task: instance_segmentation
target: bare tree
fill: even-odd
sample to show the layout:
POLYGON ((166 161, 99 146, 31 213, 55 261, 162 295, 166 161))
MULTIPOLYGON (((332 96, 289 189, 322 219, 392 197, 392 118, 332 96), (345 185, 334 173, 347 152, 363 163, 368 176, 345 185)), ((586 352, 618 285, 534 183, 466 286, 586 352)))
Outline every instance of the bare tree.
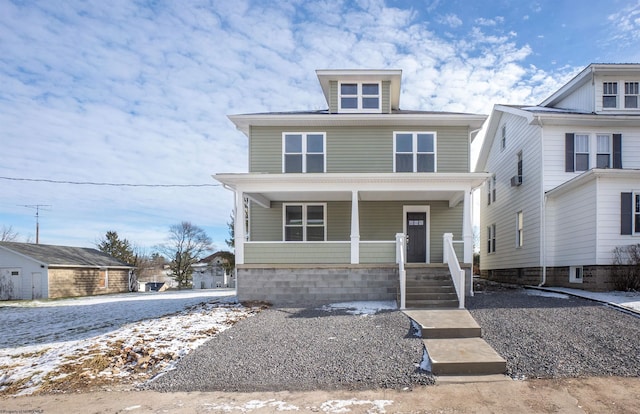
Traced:
POLYGON ((157 248, 170 260, 170 269, 173 277, 178 283, 178 288, 188 287, 191 281, 192 265, 198 261, 205 253, 211 251, 213 248, 211 239, 203 229, 189 222, 182 222, 182 223, 170 226, 169 235, 167 242, 157 248))
POLYGON ((12 226, 6 226, 4 224, 0 230, 0 241, 2 241, 15 242, 18 238, 19 236, 18 232, 17 232, 13 230, 12 226))

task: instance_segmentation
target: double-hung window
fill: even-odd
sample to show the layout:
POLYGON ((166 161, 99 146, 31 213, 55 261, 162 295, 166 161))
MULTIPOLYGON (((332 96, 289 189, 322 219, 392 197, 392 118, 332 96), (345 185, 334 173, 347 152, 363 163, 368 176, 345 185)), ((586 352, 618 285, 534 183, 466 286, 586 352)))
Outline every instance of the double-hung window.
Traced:
POLYGON ((603 108, 617 108, 617 93, 618 95, 617 86, 618 86, 617 82, 603 82, 603 108))
POLYGON ((306 132, 304 133, 283 133, 283 172, 288 173, 318 173, 325 172, 325 157, 326 137, 325 133, 315 133, 306 132))
POLYGON ((640 192, 638 192, 633 194, 633 210, 632 208, 633 213, 634 229, 634 233, 640 235, 640 192))
POLYGON ((611 157, 612 153, 611 148, 611 136, 606 134, 597 134, 597 143, 596 164, 596 168, 611 168, 611 157))
POLYGON ((639 86, 639 82, 625 82, 625 108, 639 108, 639 100, 638 98, 640 94, 639 86))
POLYGON ((495 173, 487 182, 487 196, 488 200, 487 204, 490 205, 491 203, 496 201, 496 178, 495 173))
POLYGON ((575 171, 585 171, 589 170, 589 134, 575 134, 575 171))
POLYGON ((381 85, 378 83, 361 83, 354 82, 350 83, 339 83, 339 112, 381 112, 381 85))
POLYGON ((304 203, 302 204, 284 204, 283 208, 284 224, 283 237, 285 241, 326 241, 326 204, 314 204, 304 203))
POLYGON ((506 125, 503 125, 501 129, 501 150, 504 150, 506 146, 506 125))
POLYGON ((436 136, 435 132, 394 132, 394 172, 436 172, 436 136))
POLYGON ((489 226, 487 226, 487 253, 495 253, 496 249, 496 226, 497 225, 493 224, 489 226))
POLYGON ((524 243, 524 237, 523 228, 524 222, 523 217, 523 213, 524 212, 520 211, 516 213, 516 247, 522 247, 524 243))

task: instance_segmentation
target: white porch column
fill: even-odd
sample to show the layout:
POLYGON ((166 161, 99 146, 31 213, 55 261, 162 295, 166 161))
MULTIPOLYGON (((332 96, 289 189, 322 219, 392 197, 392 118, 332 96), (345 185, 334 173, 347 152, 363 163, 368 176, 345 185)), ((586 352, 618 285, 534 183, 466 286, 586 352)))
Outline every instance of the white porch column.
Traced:
POLYGON ((240 190, 236 190, 235 193, 234 224, 234 237, 235 259, 236 264, 244 264, 244 253, 245 231, 245 222, 244 199, 244 193, 240 190))
POLYGON ((471 197, 470 190, 465 190, 464 194, 463 215, 463 241, 464 243, 463 260, 464 263, 473 263, 473 237, 472 230, 471 201, 471 197))
POLYGON ((359 221, 359 198, 357 190, 353 190, 352 193, 351 225, 351 264, 359 264, 359 244, 360 240, 359 221))

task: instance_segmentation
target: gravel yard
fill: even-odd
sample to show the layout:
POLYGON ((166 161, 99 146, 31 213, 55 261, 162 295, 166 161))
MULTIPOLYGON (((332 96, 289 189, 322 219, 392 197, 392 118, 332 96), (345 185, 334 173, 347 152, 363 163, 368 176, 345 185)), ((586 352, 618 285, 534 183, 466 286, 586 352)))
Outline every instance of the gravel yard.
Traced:
POLYGON ((483 338, 507 361, 507 374, 516 379, 598 376, 640 376, 640 317, 630 315, 593 301, 562 295, 552 295, 557 297, 538 296, 524 289, 503 289, 481 292, 467 300, 467 307, 482 329, 483 338))
MULTIPOLYGON (((354 315, 338 310, 329 311, 312 308, 271 308, 238 323, 183 358, 176 368, 148 384, 148 388, 160 391, 292 391, 341 389, 406 388, 434 383, 434 377, 418 369, 422 358, 422 343, 414 334, 409 319, 399 311, 383 311, 373 315, 354 315)), ((516 379, 597 376, 640 376, 640 318, 614 310, 596 302, 563 295, 551 297, 528 294, 524 289, 493 288, 468 299, 467 307, 481 326, 484 338, 507 360, 508 375, 516 379)))
POLYGON ((231 329, 220 334, 182 359, 175 370, 169 372, 150 384, 150 388, 161 391, 274 391, 285 390, 294 391, 344 389, 401 388, 433 384, 433 376, 418 369, 423 353, 422 341, 415 336, 409 319, 400 311, 382 311, 374 315, 354 315, 341 310, 331 310, 292 308, 271 308, 238 323, 231 329))

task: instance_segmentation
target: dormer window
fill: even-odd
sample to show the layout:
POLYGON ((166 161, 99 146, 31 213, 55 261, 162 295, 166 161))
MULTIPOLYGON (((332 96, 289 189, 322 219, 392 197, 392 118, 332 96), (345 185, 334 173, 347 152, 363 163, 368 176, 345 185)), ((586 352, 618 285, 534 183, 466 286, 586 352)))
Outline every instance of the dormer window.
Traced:
POLYGON ((639 82, 625 82, 625 108, 639 108, 638 102, 639 90, 639 82))
POLYGON ((339 112, 381 112, 381 101, 380 92, 381 88, 379 83, 339 83, 339 112))
POLYGON ((617 82, 603 82, 603 108, 617 108, 617 82))

